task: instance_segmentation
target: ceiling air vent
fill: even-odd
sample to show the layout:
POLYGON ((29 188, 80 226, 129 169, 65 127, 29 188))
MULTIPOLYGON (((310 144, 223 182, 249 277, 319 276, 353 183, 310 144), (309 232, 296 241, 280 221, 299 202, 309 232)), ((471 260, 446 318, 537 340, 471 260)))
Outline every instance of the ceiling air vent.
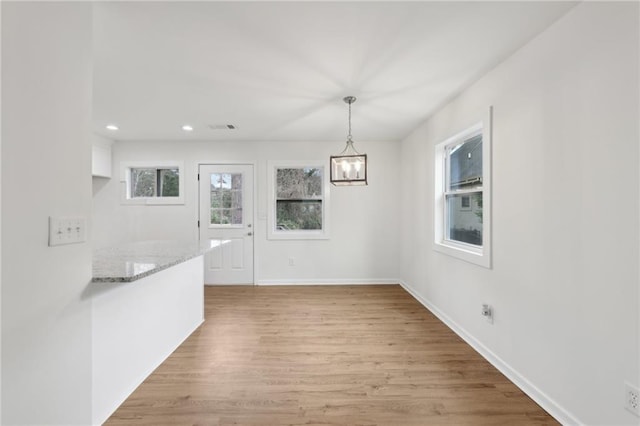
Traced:
POLYGON ((232 124, 210 124, 208 127, 213 130, 235 130, 236 128, 236 126, 232 124))

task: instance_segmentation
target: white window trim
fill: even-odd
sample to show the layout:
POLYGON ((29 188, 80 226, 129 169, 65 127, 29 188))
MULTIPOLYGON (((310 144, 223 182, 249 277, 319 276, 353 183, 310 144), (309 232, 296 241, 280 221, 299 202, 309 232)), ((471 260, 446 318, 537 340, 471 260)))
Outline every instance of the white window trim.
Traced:
POLYGON ((121 200, 121 204, 128 205, 184 205, 184 184, 185 180, 184 171, 184 161, 127 161, 120 164, 121 200), (179 171, 179 182, 178 187, 179 193, 179 197, 140 197, 130 198, 130 170, 133 168, 177 168, 179 171))
POLYGON ((317 161, 268 161, 268 177, 269 197, 268 216, 267 239, 272 240, 325 240, 330 238, 330 223, 329 219, 330 205, 330 198, 328 168, 323 162, 317 161), (322 226, 323 230, 310 230, 282 231, 276 229, 276 172, 277 168, 317 168, 322 169, 323 173, 322 226))
POLYGON ((435 183, 434 222, 434 250, 486 268, 491 268, 492 239, 491 224, 492 220, 491 205, 491 173, 492 115, 492 107, 489 107, 485 117, 480 122, 436 145, 435 150, 435 162, 434 179, 435 183), (482 187, 483 197, 483 243, 482 247, 445 239, 446 214, 445 201, 446 178, 445 174, 446 148, 451 145, 460 142, 477 131, 482 131, 483 137, 483 183, 482 187))

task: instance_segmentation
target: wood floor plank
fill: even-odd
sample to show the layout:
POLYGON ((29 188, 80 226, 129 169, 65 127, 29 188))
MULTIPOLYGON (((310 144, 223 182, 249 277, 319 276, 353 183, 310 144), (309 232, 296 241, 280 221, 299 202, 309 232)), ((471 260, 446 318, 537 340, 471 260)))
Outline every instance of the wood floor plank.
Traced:
POLYGON ((118 409, 105 424, 110 425, 537 425, 557 425, 556 421, 399 286, 377 285, 367 286, 205 287, 205 321, 118 409))

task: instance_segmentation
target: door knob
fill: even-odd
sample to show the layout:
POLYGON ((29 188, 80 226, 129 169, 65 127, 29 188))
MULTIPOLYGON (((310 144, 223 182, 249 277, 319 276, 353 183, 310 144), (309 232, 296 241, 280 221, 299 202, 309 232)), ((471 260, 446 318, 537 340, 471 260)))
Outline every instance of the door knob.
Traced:
POLYGON ((248 232, 247 235, 248 236, 252 236, 253 235, 252 232, 248 232))

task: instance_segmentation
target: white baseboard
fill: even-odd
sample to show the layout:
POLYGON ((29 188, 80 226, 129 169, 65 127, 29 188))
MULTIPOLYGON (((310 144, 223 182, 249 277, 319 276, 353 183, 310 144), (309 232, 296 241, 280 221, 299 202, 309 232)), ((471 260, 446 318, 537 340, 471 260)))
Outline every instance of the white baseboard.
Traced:
POLYGON ((460 337, 532 399, 563 425, 579 425, 584 424, 561 406, 500 358, 433 304, 421 295, 406 282, 399 280, 399 284, 418 301, 460 337))
POLYGON ((256 282, 256 285, 266 286, 281 285, 297 285, 301 286, 318 285, 386 285, 393 284, 398 285, 400 281, 397 279, 280 279, 276 280, 260 280, 256 282))

